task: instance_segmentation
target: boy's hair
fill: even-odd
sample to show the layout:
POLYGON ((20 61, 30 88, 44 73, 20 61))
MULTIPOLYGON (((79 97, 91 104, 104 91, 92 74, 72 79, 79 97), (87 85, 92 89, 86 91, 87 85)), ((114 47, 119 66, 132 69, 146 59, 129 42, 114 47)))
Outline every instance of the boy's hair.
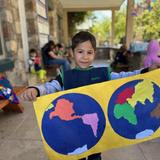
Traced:
POLYGON ((90 33, 86 31, 80 31, 80 32, 74 35, 72 39, 72 48, 73 52, 74 50, 77 46, 78 45, 81 43, 88 41, 90 41, 92 45, 92 46, 94 49, 95 51, 96 49, 96 40, 94 36, 95 35, 93 35, 90 33))
POLYGON ((49 47, 52 46, 56 47, 55 46, 55 42, 52 40, 51 40, 47 43, 49 47))
POLYGON ((32 47, 29 51, 29 53, 37 53, 37 50, 33 48, 32 47))
POLYGON ((58 48, 59 49, 64 47, 61 43, 57 43, 56 45, 58 48))

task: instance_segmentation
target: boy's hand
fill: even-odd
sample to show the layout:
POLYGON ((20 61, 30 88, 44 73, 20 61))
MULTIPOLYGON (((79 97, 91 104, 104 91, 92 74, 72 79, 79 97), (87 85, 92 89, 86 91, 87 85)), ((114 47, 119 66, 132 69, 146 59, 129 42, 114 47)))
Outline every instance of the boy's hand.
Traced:
POLYGON ((36 89, 34 88, 30 88, 26 89, 20 96, 20 99, 27 101, 35 101, 37 97, 38 93, 36 89))
POLYGON ((153 64, 149 67, 149 71, 152 71, 156 69, 160 68, 160 64, 159 63, 155 63, 153 64))

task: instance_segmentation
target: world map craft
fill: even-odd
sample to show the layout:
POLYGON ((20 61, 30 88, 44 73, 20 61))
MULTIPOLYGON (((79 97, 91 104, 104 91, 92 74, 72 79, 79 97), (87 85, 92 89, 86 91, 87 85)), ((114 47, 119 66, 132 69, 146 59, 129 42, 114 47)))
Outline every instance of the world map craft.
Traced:
POLYGON ((115 132, 119 134, 119 135, 129 139, 142 139, 150 136, 159 128, 160 124, 160 96, 159 98, 160 89, 156 84, 148 80, 136 80, 125 84, 118 89, 112 96, 110 100, 108 111, 108 115, 111 125, 115 132))
POLYGON ((61 92, 40 97, 34 104, 35 111, 37 116, 38 123, 46 151, 50 160, 76 160, 92 154, 115 148, 123 147, 129 145, 138 143, 155 138, 160 136, 160 93, 160 70, 156 70, 148 73, 126 78, 106 82, 61 92))
POLYGON ((86 95, 73 93, 69 94, 66 94, 55 99, 51 105, 50 103, 49 109, 52 105, 53 106, 52 108, 46 111, 43 117, 42 122, 42 132, 44 136, 45 140, 46 140, 50 147, 59 153, 67 155, 74 155, 82 153, 86 151, 92 147, 98 142, 102 135, 104 131, 105 127, 105 122, 106 122, 104 114, 101 108, 97 102, 90 97, 86 95), (64 144, 69 147, 64 150, 64 144), (53 135, 52 133, 54 133, 54 137, 53 135), (65 132, 65 137, 64 135, 65 132))

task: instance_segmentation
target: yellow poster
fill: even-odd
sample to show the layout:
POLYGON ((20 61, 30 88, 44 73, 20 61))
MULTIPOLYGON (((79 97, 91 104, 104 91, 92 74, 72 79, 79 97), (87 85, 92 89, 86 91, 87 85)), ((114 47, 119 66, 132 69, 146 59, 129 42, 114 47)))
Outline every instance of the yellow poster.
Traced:
POLYGON ((91 154, 105 151, 110 149, 138 143, 155 138, 160 137, 160 128, 159 130, 160 122, 160 70, 156 70, 151 72, 130 77, 87 86, 60 92, 40 97, 34 102, 34 106, 44 146, 50 160, 76 160, 87 156, 91 154))

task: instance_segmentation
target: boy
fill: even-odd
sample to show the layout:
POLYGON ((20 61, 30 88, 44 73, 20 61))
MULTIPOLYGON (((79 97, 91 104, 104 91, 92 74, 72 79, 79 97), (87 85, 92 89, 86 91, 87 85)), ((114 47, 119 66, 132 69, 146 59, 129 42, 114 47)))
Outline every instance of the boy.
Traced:
MULTIPOLYGON (((109 68, 105 67, 95 68, 91 66, 92 62, 94 61, 96 48, 96 42, 95 38, 91 33, 83 31, 82 31, 78 33, 72 38, 72 49, 76 66, 74 69, 70 70, 64 72, 63 75, 57 75, 56 79, 41 85, 33 87, 29 87, 20 97, 24 100, 35 100, 37 96, 39 96, 52 93, 63 90, 70 89, 82 86, 103 82, 108 80, 126 77, 138 74, 143 73, 149 70, 148 68, 140 70, 136 70, 132 72, 122 72, 118 73, 112 72, 110 74, 109 68)), ((101 154, 99 153, 97 154, 89 155, 88 160, 101 160, 101 154)), ((84 160, 87 158, 84 158, 80 160, 84 160)))
POLYGON ((37 71, 41 70, 41 58, 37 50, 33 48, 31 50, 30 48, 29 55, 30 53, 29 66, 29 72, 33 72, 34 71, 32 70, 37 71))

